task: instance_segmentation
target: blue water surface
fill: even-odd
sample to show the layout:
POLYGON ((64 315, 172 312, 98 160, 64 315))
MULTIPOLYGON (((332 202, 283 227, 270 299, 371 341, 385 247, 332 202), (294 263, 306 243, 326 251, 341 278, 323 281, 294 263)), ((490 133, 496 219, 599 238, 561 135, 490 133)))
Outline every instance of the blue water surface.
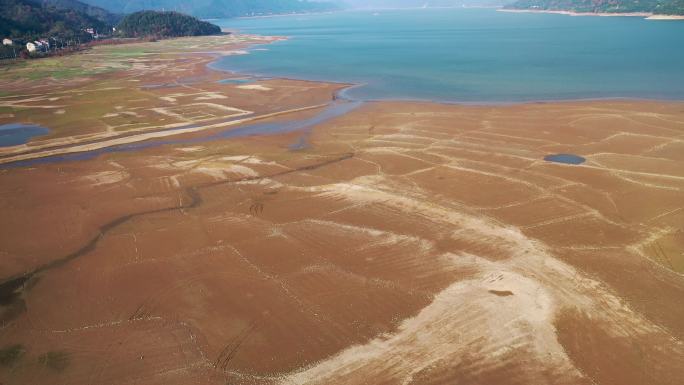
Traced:
POLYGON ((17 123, 0 125, 0 147, 5 147, 19 145, 27 143, 32 137, 49 134, 49 129, 35 125, 29 125, 17 123))
POLYGON ((586 159, 580 156, 572 154, 554 154, 550 155, 544 156, 544 160, 552 162, 568 164, 576 165, 584 163, 586 159))
POLYGON ((254 79, 248 78, 240 78, 236 79, 230 78, 228 79, 223 79, 218 81, 218 83, 223 84, 247 84, 255 81, 254 79))
MULTIPOLYGON (((236 127, 230 127, 207 136, 194 137, 175 137, 124 144, 75 153, 71 153, 17 161, 0 165, 0 169, 32 166, 42 164, 85 160, 92 159, 102 154, 135 151, 167 145, 192 144, 258 135, 269 135, 300 131, 304 131, 304 135, 290 146, 290 150, 300 150, 308 147, 306 131, 317 125, 345 114, 359 107, 363 103, 354 101, 337 100, 326 107, 311 117, 291 120, 258 122, 236 127)), ((183 127, 188 129, 197 125, 193 124, 183 127)))
POLYGON ((252 74, 366 84, 350 91, 347 95, 360 99, 415 99, 462 102, 507 102, 627 97, 632 98, 684 99, 684 21, 656 21, 633 17, 575 17, 551 14, 507 13, 489 9, 426 9, 340 12, 336 13, 219 20, 220 26, 249 33, 289 36, 289 40, 268 45, 268 50, 253 50, 250 55, 223 57, 213 67, 252 74))

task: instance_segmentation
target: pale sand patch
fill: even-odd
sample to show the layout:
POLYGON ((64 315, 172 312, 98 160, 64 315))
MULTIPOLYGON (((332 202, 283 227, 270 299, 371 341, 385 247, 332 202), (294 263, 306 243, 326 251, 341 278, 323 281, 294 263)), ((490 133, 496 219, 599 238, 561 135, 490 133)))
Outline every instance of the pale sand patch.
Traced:
POLYGON ((194 103, 176 107, 163 107, 151 108, 150 110, 162 115, 173 117, 182 120, 203 121, 215 119, 217 117, 213 116, 208 118, 200 119, 189 119, 183 115, 188 113, 187 108, 189 106, 195 106, 209 108, 223 112, 229 112, 230 114, 221 116, 224 118, 229 117, 242 116, 252 114, 252 111, 248 111, 237 108, 221 105, 219 104, 203 102, 204 103, 194 103))
POLYGON ((226 156, 219 158, 222 160, 234 162, 243 162, 250 158, 250 155, 237 155, 233 156, 226 156))
POLYGON ((224 171, 230 173, 234 173, 245 176, 258 176, 259 174, 255 171, 252 169, 248 167, 236 164, 233 164, 222 168, 224 171))
POLYGON ((684 16, 680 15, 653 15, 646 18, 648 20, 684 20, 684 16))
POLYGON ((272 161, 266 161, 253 157, 249 157, 251 158, 246 159, 240 163, 248 164, 261 165, 270 165, 274 166, 285 167, 276 162, 272 161))
POLYGON ((193 146, 191 147, 177 148, 178 151, 190 153, 194 152, 198 152, 201 151, 205 149, 205 147, 199 146, 193 146))
POLYGON ((578 12, 559 10, 526 9, 498 9, 496 11, 512 13, 533 13, 556 14, 571 16, 585 16, 608 17, 641 17, 650 20, 684 20, 684 16, 680 15, 669 15, 655 14, 648 12, 635 12, 617 13, 597 12, 599 13, 591 12, 578 12))
POLYGON ((621 13, 607 13, 585 12, 577 12, 562 10, 554 10, 532 9, 496 9, 501 12, 516 13, 532 13, 553 14, 557 14, 571 16, 588 16, 611 17, 648 17, 654 15, 651 13, 643 12, 621 13))
POLYGON ((199 96, 194 99, 198 101, 203 100, 223 99, 227 99, 228 98, 224 95, 219 93, 208 92, 203 94, 201 95, 203 96, 199 96))
MULTIPOLYGON (((487 357, 474 364, 482 371, 494 366, 511 352, 523 350, 530 351, 530 359, 539 360, 535 364, 544 364, 558 376, 582 377, 580 373, 573 367, 556 338, 552 320, 554 312, 554 304, 550 295, 539 283, 520 275, 504 271, 487 271, 488 261, 477 261, 485 270, 478 279, 457 282, 438 294, 432 303, 420 311, 418 315, 402 322, 395 334, 379 336, 366 344, 352 347, 304 371, 295 374, 283 380, 282 384, 321 384, 339 382, 362 383, 363 378, 382 378, 397 383, 410 384, 416 374, 426 369, 432 369, 446 366, 473 365, 466 362, 476 352, 487 351, 487 357), (502 298, 494 296, 489 290, 511 291, 513 295, 502 298)), ((530 373, 530 380, 541 380, 536 374, 530 373)), ((471 257, 465 256, 452 256, 457 259, 471 257)))
POLYGON ((359 233, 376 239, 363 245, 360 249, 361 250, 378 245, 388 245, 405 243, 409 242, 418 245, 421 252, 427 252, 433 249, 434 245, 432 241, 414 236, 387 231, 373 228, 339 223, 320 219, 307 219, 300 222, 314 224, 318 228, 323 228, 327 227, 331 228, 331 232, 338 235, 347 234, 352 237, 359 233))
POLYGON ((168 116, 173 117, 180 120, 186 120, 182 115, 174 112, 173 113, 171 109, 167 108, 157 107, 159 108, 151 108, 150 110, 159 114, 168 116))
POLYGON ((203 166, 192 169, 192 172, 195 172, 210 176, 216 179, 222 179, 226 177, 225 169, 218 167, 203 166))
POLYGON ((225 166, 221 165, 203 165, 203 166, 192 169, 193 172, 198 172, 219 179, 225 178, 227 174, 232 173, 237 174, 241 176, 258 176, 258 173, 251 169, 247 167, 238 165, 229 165, 225 166))
POLYGON ((168 179, 170 183, 174 188, 178 188, 181 186, 178 176, 169 176, 168 179))
POLYGON ((187 104, 190 106, 205 106, 221 110, 228 112, 235 112, 236 114, 230 116, 250 114, 253 111, 249 111, 233 107, 231 107, 219 104, 211 103, 203 102, 205 103, 197 103, 187 104))
POLYGON ((104 171, 82 177, 93 186, 98 186, 117 183, 127 178, 129 174, 123 171, 104 171))
MULTIPOLYGON (((188 169, 198 165, 204 160, 202 159, 193 159, 191 160, 186 160, 173 162, 172 161, 171 166, 175 168, 188 169)), ((156 168, 166 169, 170 168, 166 165, 158 164, 160 165, 155 165, 156 168)))
POLYGON ((493 368, 513 350, 524 351, 540 370, 527 373, 530 383, 544 383, 544 379, 538 376, 546 370, 570 380, 584 377, 573 364, 556 338, 554 320, 560 310, 567 308, 582 309, 599 321, 604 332, 616 337, 647 335, 660 337, 667 342, 663 349, 674 352, 682 350, 682 343, 655 324, 634 312, 603 284, 587 276, 551 255, 541 243, 525 236, 519 229, 437 204, 407 191, 398 194, 390 190, 382 177, 359 177, 350 183, 297 188, 327 197, 387 206, 410 214, 420 213, 431 218, 435 223, 446 223, 455 229, 451 237, 485 242, 509 253, 509 259, 493 261, 477 256, 451 256, 454 265, 469 263, 481 271, 481 279, 457 282, 438 294, 433 301, 416 316, 403 322, 395 334, 380 336, 363 345, 350 347, 331 357, 282 379, 282 384, 326 384, 334 380, 359 384, 368 378, 390 378, 398 383, 409 383, 419 371, 453 367, 457 364, 475 365, 479 368, 493 368), (461 362, 464 356, 473 357, 473 351, 478 358, 475 363, 461 362), (503 296, 492 294, 491 290, 497 293, 513 293, 503 296))
POLYGON ((223 160, 240 163, 244 164, 261 165, 265 165, 282 166, 276 162, 272 161, 265 161, 253 156, 247 155, 239 155, 235 156, 226 156, 219 159, 223 160))
POLYGON ((273 89, 262 85, 253 84, 249 84, 247 85, 240 85, 235 88, 250 90, 269 91, 273 89))

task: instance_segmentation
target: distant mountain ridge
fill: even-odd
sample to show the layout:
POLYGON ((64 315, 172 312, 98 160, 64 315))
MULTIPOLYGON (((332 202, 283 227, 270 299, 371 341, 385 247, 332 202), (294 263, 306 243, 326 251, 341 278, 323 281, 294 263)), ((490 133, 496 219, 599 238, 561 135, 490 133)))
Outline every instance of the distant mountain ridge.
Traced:
POLYGON ((204 18, 217 18, 256 15, 303 12, 318 12, 338 9, 338 6, 331 2, 299 0, 195 0, 191 1, 183 0, 83 0, 89 4, 94 5, 115 13, 130 13, 143 10, 157 10, 176 11, 204 18))
POLYGON ((505 7, 509 9, 534 10, 557 11, 568 11, 580 13, 649 13, 663 15, 684 15, 684 0, 519 0, 505 7))

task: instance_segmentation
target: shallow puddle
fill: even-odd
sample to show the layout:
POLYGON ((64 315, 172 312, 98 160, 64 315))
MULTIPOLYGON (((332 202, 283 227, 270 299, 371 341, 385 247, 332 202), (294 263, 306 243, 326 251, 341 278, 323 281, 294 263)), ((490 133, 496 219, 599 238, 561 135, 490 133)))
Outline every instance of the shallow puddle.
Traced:
POLYGON ((577 165, 585 162, 586 160, 585 158, 572 154, 554 154, 550 155, 544 156, 544 160, 552 162, 577 165))
POLYGON ((35 125, 29 125, 18 123, 11 123, 9 124, 0 125, 0 147, 5 147, 19 145, 27 143, 31 138, 48 134, 50 130, 47 128, 35 125))

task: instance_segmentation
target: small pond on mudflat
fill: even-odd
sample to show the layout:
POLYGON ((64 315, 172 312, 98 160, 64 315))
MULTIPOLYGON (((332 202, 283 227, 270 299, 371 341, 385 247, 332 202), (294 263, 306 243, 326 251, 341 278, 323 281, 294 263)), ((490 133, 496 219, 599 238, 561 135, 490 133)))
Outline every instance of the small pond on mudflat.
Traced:
POLYGON ((572 154, 554 154, 550 155, 544 156, 544 160, 551 162, 570 164, 577 165, 585 162, 586 160, 585 158, 572 154))
POLYGON ((0 147, 5 147, 18 145, 27 143, 32 137, 45 135, 49 133, 49 129, 47 128, 35 125, 29 125, 17 123, 0 125, 0 147))
POLYGON ((228 79, 223 79, 218 81, 218 83, 223 84, 246 84, 254 82, 257 79, 249 78, 230 78, 228 79))

